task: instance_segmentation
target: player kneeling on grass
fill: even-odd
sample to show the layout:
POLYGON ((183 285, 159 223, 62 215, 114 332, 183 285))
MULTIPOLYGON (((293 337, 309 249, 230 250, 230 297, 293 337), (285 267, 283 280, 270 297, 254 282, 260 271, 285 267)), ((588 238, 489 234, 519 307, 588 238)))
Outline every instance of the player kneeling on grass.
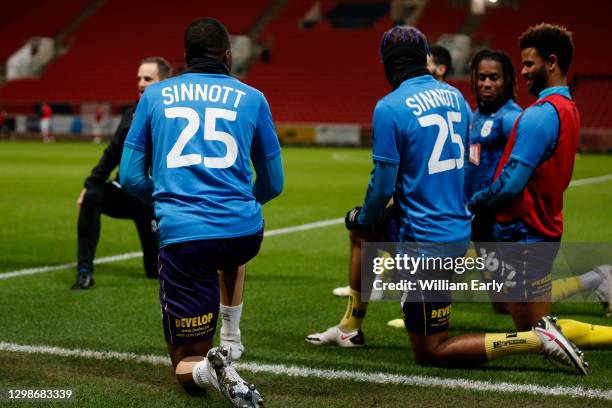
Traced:
MULTIPOLYGON (((464 175, 464 146, 468 142, 469 112, 463 96, 453 87, 434 80, 425 68, 428 49, 426 37, 414 27, 397 26, 383 34, 380 50, 387 78, 394 90, 376 104, 373 121, 373 154, 374 166, 363 206, 349 211, 346 218, 347 228, 358 234, 369 231, 378 221, 392 195, 399 208, 399 242, 440 243, 439 249, 449 252, 440 256, 463 256, 469 244, 471 216, 467 209, 463 191, 464 175), (451 95, 447 102, 425 108, 416 102, 418 96, 428 92, 451 95)), ((410 296, 407 291, 403 297, 402 308, 415 359, 418 364, 444 366, 471 366, 511 354, 539 353, 573 368, 580 374, 587 374, 586 365, 582 357, 562 334, 551 318, 542 316, 532 329, 520 333, 466 334, 449 338, 450 293, 441 293, 444 300, 428 298, 425 292, 410 296)), ((329 344, 352 347, 365 344, 360 330, 347 331, 351 320, 363 318, 365 308, 359 292, 354 292, 350 299, 351 303, 342 323, 323 332, 309 335, 306 340, 314 344, 329 344)))
POLYGON ((214 348, 212 344, 219 312, 219 271, 223 272, 225 286, 229 275, 238 274, 238 269, 258 253, 263 237, 263 222, 261 205, 280 194, 283 186, 283 173, 279 146, 269 106, 262 93, 230 76, 231 58, 229 33, 217 19, 201 18, 189 25, 184 36, 187 71, 181 75, 149 87, 142 96, 126 141, 121 163, 120 179, 127 190, 146 202, 153 202, 158 222, 160 300, 167 347, 180 384, 190 393, 209 386, 218 389, 235 407, 254 407, 262 405, 263 401, 258 391, 242 379, 233 368, 226 347, 214 348), (257 176, 252 186, 251 160, 257 176))
MULTIPOLYGON (((478 104, 473 114, 470 130, 470 159, 466 166, 466 179, 464 190, 468 198, 491 185, 495 179, 495 173, 504 152, 506 141, 510 138, 514 124, 522 111, 513 101, 516 95, 516 84, 515 71, 510 59, 505 53, 499 51, 483 50, 474 55, 470 63, 471 69, 472 92, 475 94, 478 104)), ((611 265, 601 265, 588 272, 575 277, 553 280, 550 301, 556 302, 580 292, 591 292, 604 304, 605 314, 610 314, 612 290, 612 280, 611 265)), ((504 281, 504 264, 500 261, 494 235, 495 213, 486 209, 477 213, 472 222, 472 238, 478 255, 488 258, 486 271, 482 274, 485 281, 504 281)), ((608 327, 592 325, 569 320, 559 320, 558 324, 567 338, 580 347, 603 348, 612 346, 612 329, 608 327)), ((500 293, 491 292, 494 308, 498 312, 506 312, 506 304, 495 301, 500 299, 500 293)), ((391 327, 404 328, 404 323, 401 318, 388 322, 391 327)), ((509 280, 505 282, 505 288, 521 286, 520 282, 509 280)))
MULTIPOLYGON (((587 289, 593 289, 597 297, 609 306, 611 281, 609 265, 603 265, 580 276, 551 282, 552 265, 560 245, 563 229, 563 195, 570 182, 579 138, 580 120, 578 111, 567 86, 567 72, 571 63, 573 52, 572 34, 564 27, 544 23, 528 29, 519 39, 523 63, 522 76, 526 79, 529 92, 539 99, 524 111, 513 126, 491 182, 468 194, 470 208, 477 218, 485 214, 495 215, 486 231, 495 241, 522 243, 515 246, 498 246, 502 264, 513 269, 515 277, 506 295, 519 301, 505 303, 505 308, 511 314, 518 330, 531 326, 541 317, 550 313, 552 302, 587 289)), ((581 345, 593 347, 609 347, 612 342, 612 329, 604 326, 594 326, 574 321, 563 321, 562 329, 581 345)))
MULTIPOLYGON (((483 50, 474 55, 470 63, 472 92, 476 96, 478 104, 474 112, 470 132, 470 158, 466 171, 466 181, 464 189, 467 197, 471 198, 478 192, 489 187, 495 180, 495 172, 504 153, 507 141, 510 137, 515 123, 522 111, 513 100, 516 96, 516 84, 515 71, 510 59, 505 53, 499 51, 483 50)), ((610 300, 612 296, 612 280, 611 265, 601 265, 576 277, 553 280, 552 285, 551 301, 557 302, 580 292, 592 292, 604 305, 605 314, 610 314, 611 309, 610 300)), ((475 215, 472 224, 472 236, 478 255, 487 257, 492 261, 487 263, 487 269, 484 275, 486 280, 498 279, 503 280, 502 275, 503 264, 499 259, 495 251, 496 244, 486 244, 496 241, 494 234, 495 212, 484 208, 475 215)), ((505 304, 495 303, 496 311, 505 311, 505 304)))

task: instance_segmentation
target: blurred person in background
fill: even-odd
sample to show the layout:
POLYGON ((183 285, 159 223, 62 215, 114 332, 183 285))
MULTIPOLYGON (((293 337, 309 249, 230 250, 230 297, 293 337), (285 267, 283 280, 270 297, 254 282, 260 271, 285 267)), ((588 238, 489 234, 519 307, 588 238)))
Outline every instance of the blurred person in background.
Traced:
MULTIPOLYGON (((99 161, 84 182, 84 187, 77 200, 79 211, 77 232, 78 236, 78 252, 77 275, 71 289, 88 289, 95 285, 93 261, 100 235, 101 219, 102 214, 115 218, 132 219, 136 225, 142 248, 145 273, 147 277, 153 279, 157 277, 157 257, 158 249, 155 218, 153 208, 123 190, 118 181, 118 173, 113 180, 109 180, 112 172, 119 167, 124 142, 129 130, 136 107, 135 103, 123 113, 121 120, 111 140, 99 161)), ((162 57, 150 57, 142 60, 137 71, 137 84, 140 96, 149 85, 170 77, 172 72, 172 66, 162 57)))
POLYGON ((4 134, 6 133, 6 127, 7 129, 6 120, 7 112, 3 109, 5 108, 0 107, 0 139, 4 138, 4 134))
POLYGON ((94 114, 94 120, 92 125, 93 143, 96 144, 100 144, 102 140, 102 134, 103 130, 104 122, 106 118, 106 114, 103 105, 97 105, 94 114))
POLYGON ((447 76, 452 72, 453 68, 451 55, 448 49, 440 45, 435 44, 430 47, 430 53, 427 60, 427 69, 431 72, 435 79, 441 81, 445 81, 447 76))
POLYGON ((40 121, 40 129, 42 137, 43 143, 51 143, 55 141, 54 137, 51 130, 51 121, 53 112, 51 106, 46 102, 42 102, 40 109, 41 109, 40 116, 41 116, 40 121))

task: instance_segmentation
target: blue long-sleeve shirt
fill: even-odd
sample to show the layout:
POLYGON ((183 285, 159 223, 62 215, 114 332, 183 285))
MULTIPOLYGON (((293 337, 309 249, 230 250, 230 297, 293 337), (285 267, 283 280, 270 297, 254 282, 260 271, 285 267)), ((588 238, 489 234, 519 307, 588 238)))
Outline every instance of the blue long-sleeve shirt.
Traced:
POLYGON ((222 239, 247 236, 259 232, 263 226, 261 204, 282 191, 281 151, 269 105, 261 92, 227 75, 190 72, 148 86, 141 97, 124 146, 124 167, 120 172, 125 189, 147 201, 153 200, 157 219, 160 247, 175 243, 204 239, 222 239), (253 186, 254 173, 252 166, 259 172, 255 188, 253 186))
MULTIPOLYGON (((484 210, 494 211, 515 198, 525 187, 533 171, 554 152, 558 139, 560 123, 555 109, 549 102, 529 107, 520 117, 517 128, 514 146, 509 159, 496 181, 489 186, 476 193, 470 201, 469 205, 472 211, 476 212, 484 210)), ((538 101, 552 94, 560 94, 571 99, 568 86, 546 88, 538 95, 538 101)))
MULTIPOLYGON (((122 157, 119 176, 122 184, 128 191, 146 203, 152 205, 152 196, 154 189, 153 182, 148 173, 148 165, 145 153, 125 146, 122 157)), ((282 193, 284 181, 284 177, 281 156, 280 154, 267 160, 257 160, 253 162, 256 173, 256 179, 253 185, 253 193, 258 203, 264 204, 282 193)))
POLYGON ((365 226, 371 225, 377 222, 393 193, 397 176, 399 166, 395 164, 379 161, 375 161, 363 206, 358 218, 358 223, 365 226))

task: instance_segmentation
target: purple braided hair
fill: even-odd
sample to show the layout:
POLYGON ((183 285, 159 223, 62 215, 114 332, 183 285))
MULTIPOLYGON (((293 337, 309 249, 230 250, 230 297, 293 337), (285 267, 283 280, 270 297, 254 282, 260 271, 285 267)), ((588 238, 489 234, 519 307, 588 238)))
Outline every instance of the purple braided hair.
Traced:
POLYGON ((390 46, 403 43, 410 44, 420 45, 424 47, 427 54, 431 54, 426 36, 419 30, 415 27, 402 25, 396 25, 384 33, 381 39, 379 50, 379 54, 382 60, 383 51, 390 46))

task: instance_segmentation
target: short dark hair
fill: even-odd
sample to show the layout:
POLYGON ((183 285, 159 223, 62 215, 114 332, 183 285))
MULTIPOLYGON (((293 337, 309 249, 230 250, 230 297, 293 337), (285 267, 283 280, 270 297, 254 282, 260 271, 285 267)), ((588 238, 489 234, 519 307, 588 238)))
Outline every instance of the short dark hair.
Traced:
POLYGON ((158 75, 161 80, 166 79, 172 76, 172 66, 167 60, 162 57, 158 57, 154 56, 155 57, 148 57, 141 60, 140 64, 151 63, 156 63, 158 70, 158 75))
POLYGON ((226 28, 222 23, 215 19, 214 18, 200 18, 192 22, 187 28, 184 35, 184 44, 187 61, 195 57, 206 56, 220 59, 226 51, 230 49, 231 45, 230 37, 226 28))
POLYGON ((440 45, 435 44, 435 45, 430 46, 430 53, 432 56, 433 60, 436 65, 445 65, 447 69, 443 77, 444 78, 452 72, 453 68, 451 55, 448 49, 440 45))
POLYGON ((536 49, 541 57, 546 60, 553 54, 557 57, 559 66, 563 75, 567 74, 573 55, 573 38, 572 33, 564 26, 542 23, 528 28, 519 38, 519 44, 521 50, 532 47, 536 49))
POLYGON ((477 90, 478 68, 481 61, 488 60, 496 61, 500 63, 502 67, 505 89, 501 96, 505 99, 516 99, 517 93, 517 86, 515 70, 513 65, 508 55, 501 51, 484 49, 476 53, 472 58, 470 62, 471 76, 471 89, 473 94, 478 95, 477 90))

